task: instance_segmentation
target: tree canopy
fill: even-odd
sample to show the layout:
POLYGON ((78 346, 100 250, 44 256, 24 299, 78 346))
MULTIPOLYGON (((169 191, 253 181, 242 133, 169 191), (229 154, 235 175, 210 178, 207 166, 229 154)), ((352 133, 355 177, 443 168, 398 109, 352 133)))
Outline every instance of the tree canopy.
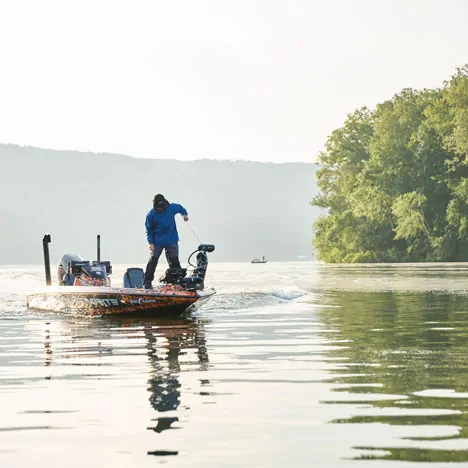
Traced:
POLYGON ((313 242, 319 259, 333 263, 372 262, 443 261, 468 261, 468 64, 458 70, 440 89, 428 90, 404 89, 390 100, 381 103, 372 111, 364 107, 349 115, 343 127, 332 132, 318 161, 321 167, 317 172, 317 181, 320 192, 310 203, 325 210, 315 223, 313 242))

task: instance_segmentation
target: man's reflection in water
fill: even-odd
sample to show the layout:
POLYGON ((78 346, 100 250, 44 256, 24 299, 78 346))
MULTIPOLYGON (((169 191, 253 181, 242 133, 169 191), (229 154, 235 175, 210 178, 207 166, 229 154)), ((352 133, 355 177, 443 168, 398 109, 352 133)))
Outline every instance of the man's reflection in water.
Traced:
MULTIPOLYGON (((76 325, 70 341, 74 348, 67 348, 67 354, 72 352, 75 359, 80 357, 81 351, 87 358, 94 353, 95 357, 102 357, 113 354, 113 348, 109 343, 112 333, 121 328, 131 332, 136 338, 140 338, 142 330, 146 341, 147 353, 151 368, 148 382, 150 395, 149 400, 152 407, 159 413, 163 413, 177 410, 181 401, 181 385, 179 379, 180 374, 185 368, 191 370, 206 370, 209 362, 206 346, 205 332, 202 321, 194 318, 126 319, 117 317, 93 321, 89 323, 80 322, 76 325), (84 347, 81 343, 83 337, 98 340, 92 347, 87 342, 84 347)), ((158 433, 170 428, 179 419, 171 414, 166 417, 159 417, 152 420, 157 422, 156 426, 147 428, 158 433)), ((45 366, 50 366, 54 356, 51 344, 50 322, 45 325, 44 345, 45 351, 45 366)), ((200 385, 209 385, 209 381, 203 378, 200 385)))
POLYGON ((51 322, 46 322, 46 324, 44 342, 45 360, 44 365, 46 366, 50 366, 52 362, 53 357, 53 353, 51 344, 50 323, 51 322))
MULTIPOLYGON (((195 319, 172 319, 146 321, 138 323, 132 322, 131 326, 143 326, 143 331, 146 338, 149 361, 152 368, 151 377, 148 382, 150 395, 149 400, 151 405, 157 412, 162 413, 177 410, 181 402, 181 385, 179 377, 184 365, 193 370, 206 370, 209 362, 203 325, 195 319), (181 365, 181 357, 184 361, 181 365), (194 359, 190 360, 191 355, 194 359)), ((157 423, 156 427, 149 428, 158 433, 171 428, 171 425, 179 419, 174 416, 171 417, 160 417, 156 419, 157 423)), ((203 380, 202 385, 210 384, 208 380, 203 380)), ((128 326, 124 321, 120 326, 128 326)))
POLYGON ((176 410, 180 403, 180 388, 179 375, 181 371, 180 357, 189 355, 188 351, 192 349, 196 351, 197 361, 185 361, 184 365, 191 366, 197 363, 199 370, 206 370, 208 362, 204 332, 200 325, 194 321, 183 321, 179 320, 163 324, 145 324, 144 331, 147 341, 148 354, 154 375, 149 381, 150 403, 156 411, 161 412, 176 410))

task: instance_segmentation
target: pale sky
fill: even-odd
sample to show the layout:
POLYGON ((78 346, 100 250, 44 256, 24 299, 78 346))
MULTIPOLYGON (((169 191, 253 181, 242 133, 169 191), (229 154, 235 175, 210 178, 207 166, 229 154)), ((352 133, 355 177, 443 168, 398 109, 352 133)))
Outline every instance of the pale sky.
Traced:
POLYGON ((201 159, 242 159, 273 162, 298 161, 313 162, 332 130, 341 126, 349 113, 364 105, 372 107, 406 87, 429 88, 441 86, 458 68, 468 62, 468 0, 163 0, 0 0, 0 142, 49 148, 118 153, 147 158, 201 159))

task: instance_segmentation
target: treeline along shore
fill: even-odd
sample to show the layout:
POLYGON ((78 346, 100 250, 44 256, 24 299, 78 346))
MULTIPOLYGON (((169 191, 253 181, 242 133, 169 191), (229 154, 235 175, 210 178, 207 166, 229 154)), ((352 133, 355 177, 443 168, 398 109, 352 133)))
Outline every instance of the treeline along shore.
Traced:
POLYGON ((468 65, 464 65, 439 89, 404 89, 389 100, 377 105, 375 109, 361 108, 350 114, 342 127, 332 132, 319 159, 320 168, 317 173, 318 194, 313 199, 311 204, 322 209, 322 214, 314 223, 313 243, 316 249, 318 259, 333 263, 378 262, 468 261, 468 65))

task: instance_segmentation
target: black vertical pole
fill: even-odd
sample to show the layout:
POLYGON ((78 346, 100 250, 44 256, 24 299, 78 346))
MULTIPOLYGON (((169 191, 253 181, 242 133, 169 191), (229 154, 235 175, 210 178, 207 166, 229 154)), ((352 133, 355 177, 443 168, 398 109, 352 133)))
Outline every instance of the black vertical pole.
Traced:
POLYGON ((100 236, 98 233, 97 238, 97 261, 100 261, 101 257, 100 246, 100 236))
POLYGON ((44 261, 45 267, 46 285, 49 286, 52 284, 51 281, 50 260, 49 251, 49 245, 47 245, 51 242, 51 238, 50 234, 46 234, 43 239, 43 243, 44 261))

